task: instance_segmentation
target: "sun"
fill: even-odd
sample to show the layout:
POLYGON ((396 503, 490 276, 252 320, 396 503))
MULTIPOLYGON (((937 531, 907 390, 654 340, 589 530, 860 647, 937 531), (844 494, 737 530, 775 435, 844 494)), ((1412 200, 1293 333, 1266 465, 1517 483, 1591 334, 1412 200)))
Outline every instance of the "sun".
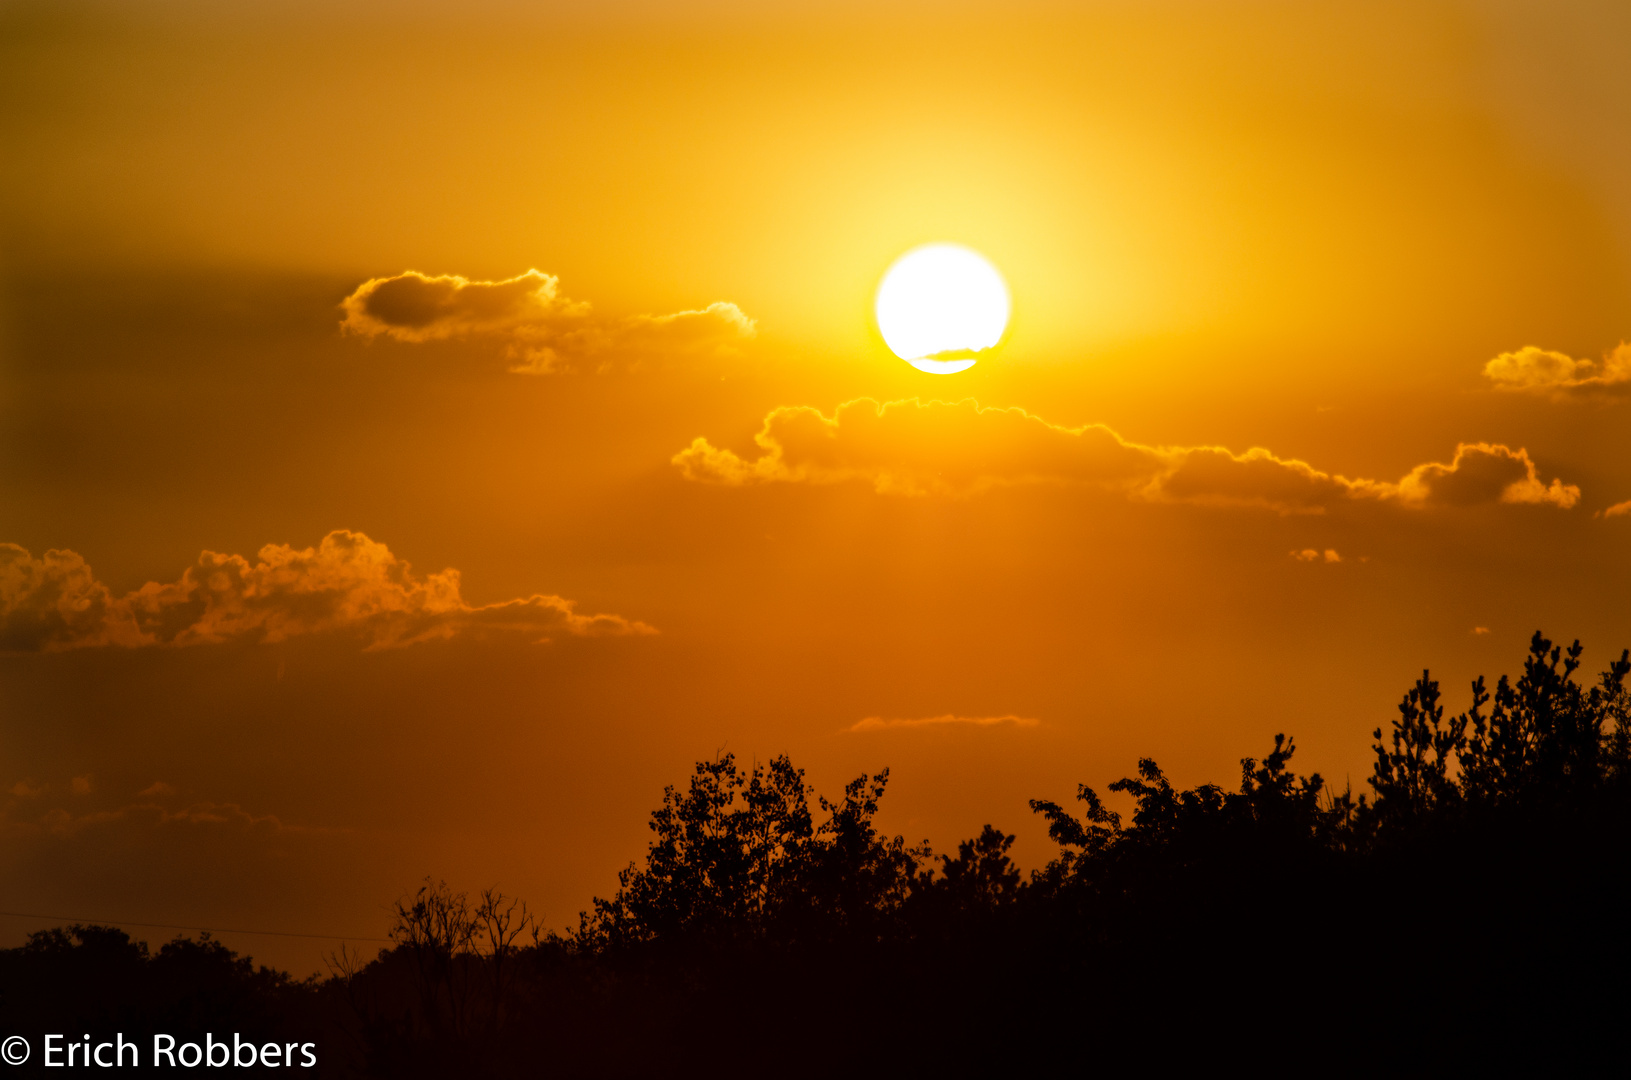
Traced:
POLYGON ((957 244, 937 243, 917 247, 900 256, 885 273, 877 291, 875 312, 878 328, 890 350, 922 371, 947 375, 974 366, 979 354, 1000 342, 1009 320, 1010 302, 1007 288, 997 269, 979 253, 957 244))

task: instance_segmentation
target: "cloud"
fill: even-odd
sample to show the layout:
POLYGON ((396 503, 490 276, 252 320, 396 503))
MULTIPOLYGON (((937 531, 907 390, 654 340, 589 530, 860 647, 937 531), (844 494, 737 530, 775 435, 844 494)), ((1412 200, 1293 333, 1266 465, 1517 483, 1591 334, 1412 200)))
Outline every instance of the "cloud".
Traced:
POLYGON ((137 793, 138 797, 149 798, 168 797, 176 794, 176 789, 169 784, 162 781, 157 781, 148 787, 137 793))
POLYGON ((652 627, 614 615, 579 615, 572 601, 551 595, 538 595, 475 607, 461 599, 459 571, 451 569, 418 577, 385 546, 356 531, 337 530, 326 535, 316 549, 267 544, 258 554, 258 561, 207 551, 173 583, 151 583, 117 598, 76 552, 54 549, 37 559, 16 544, 0 544, 0 650, 27 652, 102 646, 189 646, 240 640, 275 642, 307 634, 347 631, 363 636, 370 649, 390 648, 473 633, 518 634, 546 641, 551 634, 591 635, 650 634, 652 627))
POLYGON ((1482 373, 1493 382, 1498 390, 1538 394, 1561 400, 1573 397, 1615 395, 1631 391, 1631 344, 1622 343, 1600 362, 1574 359, 1563 353, 1527 346, 1514 352, 1503 353, 1486 363, 1482 373))
POLYGON ((1322 552, 1316 549, 1310 548, 1290 552, 1290 556, 1294 559, 1305 562, 1316 562, 1322 560, 1327 563, 1339 563, 1343 561, 1341 556, 1335 549, 1326 549, 1322 552))
POLYGON ((811 406, 783 406, 770 411, 755 439, 760 455, 748 461, 699 437, 670 460, 688 480, 720 484, 870 482, 878 492, 908 495, 973 495, 997 486, 1044 483, 1097 486, 1143 501, 1260 508, 1283 513, 1319 513, 1339 502, 1388 501, 1413 507, 1483 503, 1544 503, 1567 509, 1579 499, 1579 489, 1555 479, 1544 485, 1525 450, 1483 443, 1459 445, 1451 462, 1420 465, 1396 483, 1343 477, 1257 447, 1238 454, 1220 446, 1156 447, 1130 442, 1102 423, 1064 428, 1018 408, 986 408, 969 398, 958 402, 907 400, 883 403, 864 398, 841 404, 830 418, 811 406))
POLYGON ((1605 518, 1621 516, 1631 514, 1631 499, 1611 506, 1598 512, 1596 516, 1600 516, 1605 518))
POLYGON ((1472 628, 1471 633, 1474 636, 1488 636, 1491 632, 1490 628, 1482 626, 1476 626, 1472 628))
POLYGON ((636 362, 645 358, 731 354, 756 335, 756 325, 734 303, 716 302, 698 310, 617 318, 596 316, 589 304, 560 297, 558 278, 533 269, 514 278, 493 282, 474 281, 455 275, 432 277, 415 271, 366 281, 342 302, 342 331, 372 338, 382 336, 413 344, 465 336, 483 338, 500 345, 513 373, 548 374, 570 371, 580 364, 606 371, 617 362, 636 362))
POLYGON ((70 784, 70 790, 76 795, 89 795, 92 790, 91 775, 72 777, 70 784))
POLYGON ((33 783, 27 780, 20 780, 9 789, 11 795, 18 798, 34 798, 44 793, 47 789, 45 785, 33 783))
POLYGON ((400 341, 417 343, 469 334, 510 329, 528 323, 571 320, 587 313, 587 307, 558 297, 558 278, 533 269, 503 282, 480 282, 453 275, 431 277, 413 270, 393 277, 368 279, 342 302, 344 330, 366 336, 386 335, 400 341))
POLYGON ((270 814, 257 815, 234 803, 214 803, 204 802, 171 812, 152 803, 135 803, 114 809, 75 813, 59 806, 27 818, 0 818, 0 825, 13 832, 65 836, 75 835, 89 829, 105 829, 123 824, 136 826, 204 829, 238 835, 251 833, 270 834, 327 833, 335 830, 322 827, 291 825, 270 814))
POLYGON ((1496 502, 1512 504, 1545 504, 1565 509, 1572 508, 1579 500, 1581 490, 1554 477, 1549 484, 1541 482, 1537 467, 1523 448, 1513 450, 1501 444, 1459 444, 1450 464, 1430 463, 1418 466, 1397 484, 1397 497, 1406 504, 1468 506, 1496 502))
POLYGON ((843 731, 851 733, 901 728, 914 728, 931 726, 964 725, 983 727, 1001 726, 1034 727, 1041 723, 1038 719, 1021 717, 1013 714, 989 717, 966 717, 947 714, 933 717, 908 719, 872 717, 863 719, 843 731))

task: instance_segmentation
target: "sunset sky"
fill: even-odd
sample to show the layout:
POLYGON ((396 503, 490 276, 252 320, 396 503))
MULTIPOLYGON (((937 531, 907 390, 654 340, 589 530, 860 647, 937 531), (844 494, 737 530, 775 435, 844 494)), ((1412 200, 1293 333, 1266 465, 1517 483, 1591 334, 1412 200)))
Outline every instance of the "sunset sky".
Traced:
MULTIPOLYGON (((1240 758, 1295 735, 1298 767, 1364 789, 1371 737, 1425 666, 1460 711, 1472 676, 1516 670, 1532 631, 1584 642, 1594 672, 1631 639, 1631 30, 1624 2, 742 2, 0 0, 0 909, 100 919, 379 937, 389 904, 429 873, 464 889, 499 884, 561 929, 646 851, 648 813, 700 758, 790 755, 822 793, 888 765, 883 826, 946 851, 988 822, 1017 834, 1020 862, 1039 867, 1054 851, 1026 799, 1068 800, 1155 757, 1177 783, 1236 782, 1240 758), (934 241, 967 245, 999 268, 1013 301, 1006 337, 965 372, 929 375, 894 356, 873 321, 879 279, 901 253, 934 241)), ((305 973, 333 941, 225 934, 228 945, 305 973)), ((0 946, 50 922, 0 916, 0 946)))

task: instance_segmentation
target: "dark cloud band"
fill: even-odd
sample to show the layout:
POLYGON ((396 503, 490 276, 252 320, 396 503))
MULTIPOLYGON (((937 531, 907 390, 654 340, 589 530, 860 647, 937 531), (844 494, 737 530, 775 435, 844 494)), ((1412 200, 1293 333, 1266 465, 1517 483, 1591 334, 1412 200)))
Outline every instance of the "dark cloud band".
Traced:
POLYGON ((466 336, 487 339, 500 349, 511 371, 524 374, 551 374, 587 368, 597 370, 647 359, 734 353, 756 335, 756 325, 734 303, 716 302, 699 309, 666 314, 615 318, 598 316, 587 303, 561 297, 558 278, 533 269, 513 278, 495 282, 475 281, 456 275, 428 276, 415 271, 366 281, 342 302, 344 331, 366 337, 386 337, 411 344, 466 336))

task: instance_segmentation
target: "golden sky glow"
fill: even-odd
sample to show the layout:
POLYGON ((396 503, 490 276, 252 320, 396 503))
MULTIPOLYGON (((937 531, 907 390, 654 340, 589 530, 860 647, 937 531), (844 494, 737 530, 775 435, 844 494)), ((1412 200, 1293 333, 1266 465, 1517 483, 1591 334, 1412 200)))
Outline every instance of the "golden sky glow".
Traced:
MULTIPOLYGON (((0 2, 0 876, 14 909, 376 935, 381 907, 426 873, 523 894, 562 926, 644 849, 646 813, 699 757, 792 755, 822 789, 861 770, 893 769, 885 827, 947 849, 988 821, 1015 832, 1027 866, 1051 850, 1025 800, 1064 797, 1155 755, 1179 784, 1226 780, 1279 730, 1296 735, 1301 767, 1362 781, 1370 736, 1425 664, 1454 696, 1471 676, 1513 668, 1532 630, 1586 641, 1588 665, 1631 642, 1631 142, 1631 8, 1600 2, 789 4, 100 3, 0 2), (879 327, 880 282, 903 253, 950 241, 989 259, 1008 293, 974 328, 940 339, 944 317, 879 327), (925 373, 896 356, 923 350, 950 364, 967 370, 925 373)), ((244 942, 257 956, 309 969, 316 949, 244 942)))

